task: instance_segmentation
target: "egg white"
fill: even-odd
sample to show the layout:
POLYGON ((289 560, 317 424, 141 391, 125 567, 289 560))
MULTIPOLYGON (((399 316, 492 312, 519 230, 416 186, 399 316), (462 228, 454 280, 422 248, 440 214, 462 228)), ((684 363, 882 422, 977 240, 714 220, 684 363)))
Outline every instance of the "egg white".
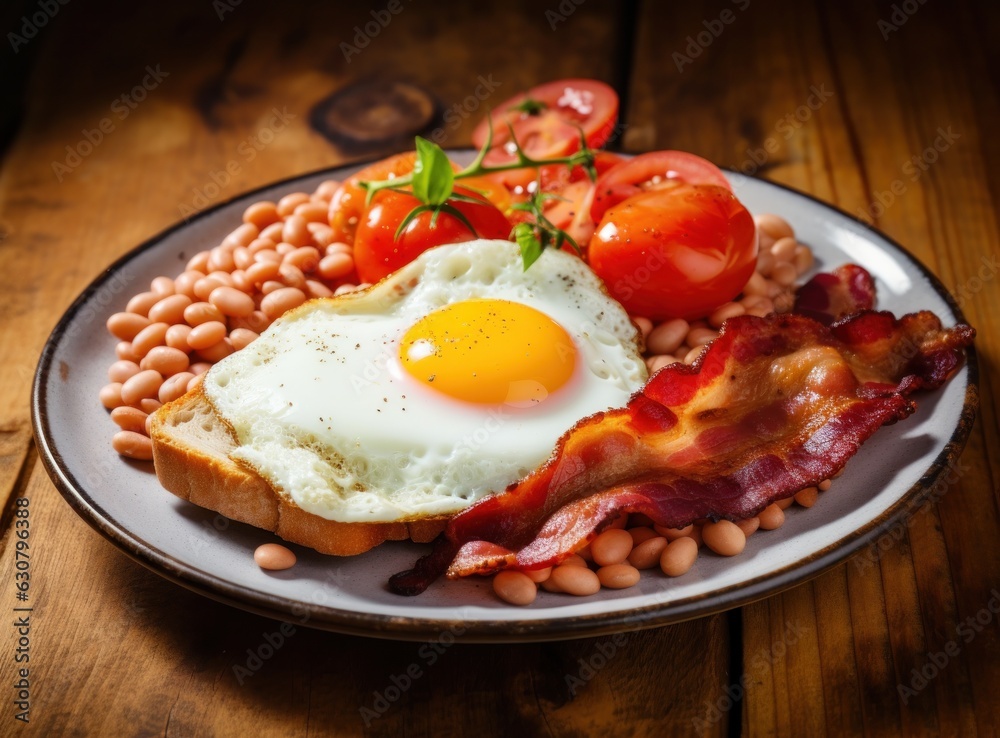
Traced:
POLYGON ((547 249, 533 266, 524 272, 518 247, 507 241, 479 241, 434 248, 365 292, 311 301, 285 315, 249 346, 215 365, 207 374, 203 389, 217 412, 233 429, 239 444, 231 457, 249 466, 310 513, 341 522, 389 522, 459 512, 474 501, 517 480, 548 457, 560 436, 584 416, 622 405, 648 378, 636 330, 624 309, 604 292, 602 282, 577 256, 547 249), (459 402, 417 381, 404 370, 398 358, 399 339, 415 322, 440 307, 477 297, 521 302, 553 318, 573 338, 578 352, 577 369, 568 383, 539 403, 525 407, 523 402, 491 406, 459 402))

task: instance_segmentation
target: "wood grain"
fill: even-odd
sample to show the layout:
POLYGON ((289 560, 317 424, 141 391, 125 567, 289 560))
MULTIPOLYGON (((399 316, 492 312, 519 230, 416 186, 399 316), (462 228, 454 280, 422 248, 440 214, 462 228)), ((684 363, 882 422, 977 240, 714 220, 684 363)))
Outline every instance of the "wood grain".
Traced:
POLYGON ((995 359, 999 347, 997 257, 997 140, 989 132, 998 118, 996 89, 985 93, 978 82, 995 73, 995 45, 973 43, 969 37, 997 27, 997 10, 967 3, 924 5, 885 40, 878 23, 891 17, 892 7, 857 2, 819 11, 808 4, 781 3, 781 13, 756 4, 741 13, 690 65, 664 62, 720 15, 712 3, 644 4, 635 64, 626 146, 690 149, 728 165, 805 190, 875 224, 915 253, 959 298, 968 319, 979 331, 977 346, 983 364, 982 409, 962 461, 960 478, 936 505, 922 509, 885 541, 887 550, 868 552, 813 582, 743 609, 743 662, 775 650, 788 623, 801 623, 807 635, 788 647, 785 657, 764 660, 749 677, 742 725, 747 735, 994 735, 998 722, 996 701, 984 696, 995 675, 1000 646, 996 619, 966 644, 960 625, 987 607, 1000 574, 997 457, 985 450, 998 448, 995 359), (912 696, 899 692, 952 640, 962 648, 932 679, 912 696), (814 112, 803 108, 816 86, 832 93, 814 112), (925 153, 948 128, 958 137, 942 151, 925 153), (779 144, 771 156, 760 156, 769 137, 779 144), (735 85, 725 71, 743 70, 735 85), (926 164, 905 165, 916 155, 926 164), (891 192, 897 180, 905 191, 891 192))

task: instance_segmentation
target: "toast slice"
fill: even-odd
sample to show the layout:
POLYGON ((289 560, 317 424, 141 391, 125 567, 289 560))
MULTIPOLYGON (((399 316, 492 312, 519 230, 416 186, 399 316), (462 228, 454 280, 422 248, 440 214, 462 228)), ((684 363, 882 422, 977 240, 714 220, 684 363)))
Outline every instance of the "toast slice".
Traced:
POLYGON ((448 517, 430 517, 416 520, 382 523, 344 523, 325 519, 302 510, 286 493, 275 489, 261 476, 231 460, 228 455, 237 445, 231 429, 218 417, 199 386, 179 399, 165 405, 153 415, 150 429, 155 470, 160 483, 170 492, 201 507, 215 511, 231 519, 271 531, 286 540, 313 548, 321 553, 340 556, 358 555, 388 540, 432 541, 443 529, 448 517))

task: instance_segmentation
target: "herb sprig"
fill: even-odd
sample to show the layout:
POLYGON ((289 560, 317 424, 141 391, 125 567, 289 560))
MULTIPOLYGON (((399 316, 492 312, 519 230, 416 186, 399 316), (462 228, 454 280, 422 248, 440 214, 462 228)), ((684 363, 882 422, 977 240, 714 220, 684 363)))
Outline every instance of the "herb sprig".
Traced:
MULTIPOLYGON (((477 235, 474 227, 452 203, 456 201, 478 203, 482 202, 455 191, 456 181, 516 169, 558 165, 564 165, 571 169, 581 166, 593 182, 597 177, 594 161, 596 152, 588 146, 584 132, 580 130, 580 148, 571 155, 537 160, 526 154, 509 126, 514 160, 505 164, 487 165, 484 161, 492 146, 493 130, 490 121, 487 138, 474 160, 466 167, 455 172, 446 154, 440 146, 421 137, 416 137, 416 159, 413 171, 409 174, 381 181, 364 181, 359 184, 367 190, 366 204, 380 191, 389 190, 411 194, 422 203, 407 214, 397 229, 394 238, 398 239, 412 220, 426 212, 431 212, 431 226, 435 227, 439 214, 445 213, 461 221, 473 235, 477 235)), ((512 209, 529 213, 534 221, 519 223, 512 228, 511 237, 519 244, 525 271, 533 264, 547 247, 561 248, 567 242, 579 252, 579 247, 573 239, 544 216, 544 203, 558 196, 538 191, 526 202, 514 205, 512 209)))

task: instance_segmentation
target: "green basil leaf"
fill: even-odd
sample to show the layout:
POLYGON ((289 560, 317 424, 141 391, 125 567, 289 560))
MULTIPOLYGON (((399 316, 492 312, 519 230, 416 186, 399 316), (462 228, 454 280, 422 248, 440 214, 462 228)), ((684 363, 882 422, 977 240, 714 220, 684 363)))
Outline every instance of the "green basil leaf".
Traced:
POLYGON ((440 205, 446 202, 453 191, 454 175, 451 164, 443 150, 435 144, 420 137, 416 137, 416 145, 417 157, 413 173, 413 193, 421 202, 431 205, 440 205))
POLYGON ((516 226, 514 234, 522 255, 523 267, 525 271, 533 265, 542 254, 543 246, 539 240, 534 228, 528 223, 522 223, 516 226))
POLYGON ((425 212, 434 210, 434 207, 429 205, 424 204, 417 207, 410 211, 404 219, 400 223, 394 235, 394 241, 398 240, 409 224, 418 216, 425 212))

